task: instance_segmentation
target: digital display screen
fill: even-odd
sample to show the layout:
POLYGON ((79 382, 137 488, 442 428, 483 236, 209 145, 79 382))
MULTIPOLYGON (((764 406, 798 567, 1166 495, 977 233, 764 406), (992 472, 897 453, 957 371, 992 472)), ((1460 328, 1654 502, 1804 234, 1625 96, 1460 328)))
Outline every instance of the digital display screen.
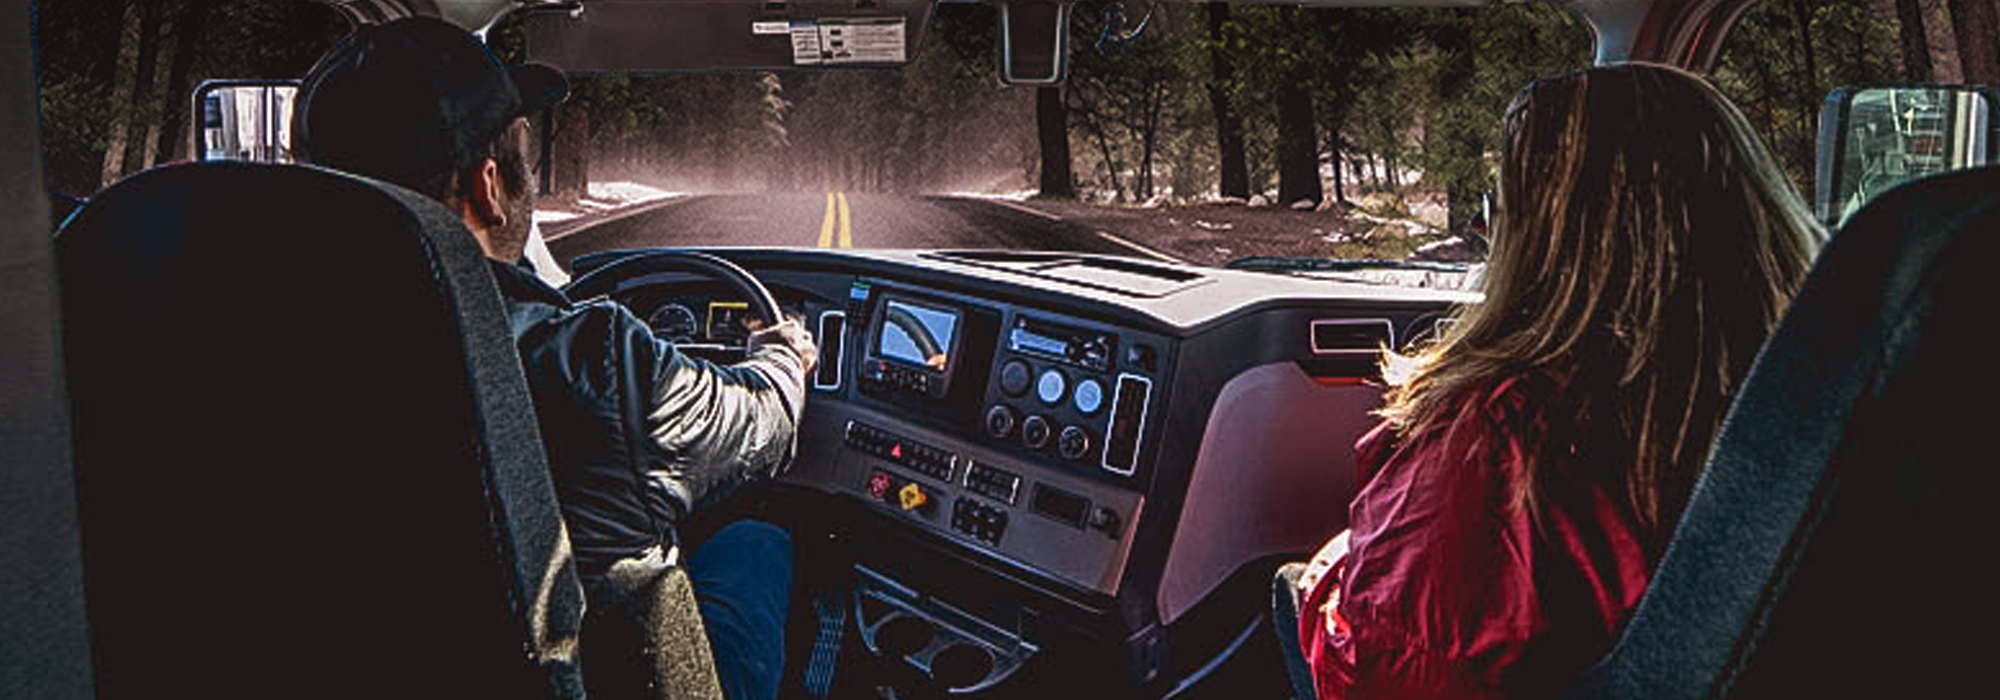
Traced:
POLYGON ((908 302, 890 298, 886 303, 877 350, 878 356, 925 368, 942 373, 947 370, 961 316, 957 312, 908 302))
POLYGON ((1077 527, 1083 527, 1089 507, 1089 501, 1083 497, 1037 483, 1032 499, 1031 508, 1038 513, 1077 527))

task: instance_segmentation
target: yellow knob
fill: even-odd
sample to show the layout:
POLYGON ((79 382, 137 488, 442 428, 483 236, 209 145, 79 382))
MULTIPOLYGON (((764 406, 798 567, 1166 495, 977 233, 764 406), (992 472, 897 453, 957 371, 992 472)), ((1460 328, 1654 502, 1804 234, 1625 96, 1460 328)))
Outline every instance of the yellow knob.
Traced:
POLYGON ((915 483, 907 483, 898 491, 898 495, 901 507, 906 511, 914 510, 924 505, 928 500, 927 494, 915 483))

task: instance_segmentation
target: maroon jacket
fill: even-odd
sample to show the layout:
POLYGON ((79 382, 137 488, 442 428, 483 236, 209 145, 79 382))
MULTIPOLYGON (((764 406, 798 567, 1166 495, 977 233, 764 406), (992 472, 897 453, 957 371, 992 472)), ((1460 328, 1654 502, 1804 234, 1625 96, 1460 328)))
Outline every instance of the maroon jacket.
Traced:
POLYGON ((1545 456, 1528 454, 1514 427, 1539 423, 1522 415, 1523 401, 1510 380, 1481 400, 1466 401, 1450 424, 1398 443, 1386 425, 1375 428, 1357 444, 1363 486, 1350 505, 1349 549, 1301 604, 1300 635, 1321 699, 1553 697, 1608 651, 1640 598, 1651 574, 1636 518, 1625 500, 1592 485, 1563 490, 1545 499, 1543 528, 1538 529, 1514 497, 1522 464, 1545 456))

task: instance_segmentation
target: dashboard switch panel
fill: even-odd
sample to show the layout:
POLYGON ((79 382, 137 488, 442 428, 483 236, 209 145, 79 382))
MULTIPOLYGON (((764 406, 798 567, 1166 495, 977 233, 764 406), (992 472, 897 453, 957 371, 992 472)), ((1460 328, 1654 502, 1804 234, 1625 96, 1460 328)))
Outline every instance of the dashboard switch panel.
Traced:
POLYGON ((914 441, 862 423, 850 421, 847 425, 845 439, 848 446, 859 451, 888 460, 938 480, 949 483, 955 473, 957 456, 947 451, 914 441))
POLYGON ((1005 510, 968 498, 959 498, 954 505, 952 519, 952 526, 955 530, 991 545, 998 545, 1008 523, 1008 515, 1005 510))
POLYGON ((972 461, 967 468, 964 484, 969 491, 1013 505, 1017 502, 1019 489, 1022 481, 1020 475, 972 461))

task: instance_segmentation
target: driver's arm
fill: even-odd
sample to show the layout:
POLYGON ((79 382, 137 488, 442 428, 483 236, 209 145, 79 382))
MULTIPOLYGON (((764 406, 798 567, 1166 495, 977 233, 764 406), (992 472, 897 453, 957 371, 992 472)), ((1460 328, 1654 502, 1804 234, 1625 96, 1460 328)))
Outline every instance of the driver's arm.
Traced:
POLYGON ((746 360, 726 367, 682 354, 665 341, 654 339, 658 360, 654 365, 651 402, 646 411, 646 430, 667 458, 666 464, 650 473, 657 487, 663 489, 683 518, 722 498, 750 479, 771 474, 788 458, 805 398, 805 382, 817 354, 809 334, 794 320, 752 335, 746 360))

